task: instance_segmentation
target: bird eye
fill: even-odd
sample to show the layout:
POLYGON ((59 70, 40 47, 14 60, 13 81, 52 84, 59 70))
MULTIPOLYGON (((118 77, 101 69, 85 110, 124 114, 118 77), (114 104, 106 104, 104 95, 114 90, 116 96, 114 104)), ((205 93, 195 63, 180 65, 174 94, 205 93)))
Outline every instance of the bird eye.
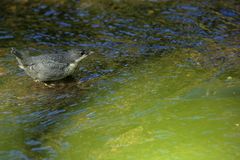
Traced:
POLYGON ((81 55, 84 55, 85 54, 85 50, 82 50, 81 53, 81 55))

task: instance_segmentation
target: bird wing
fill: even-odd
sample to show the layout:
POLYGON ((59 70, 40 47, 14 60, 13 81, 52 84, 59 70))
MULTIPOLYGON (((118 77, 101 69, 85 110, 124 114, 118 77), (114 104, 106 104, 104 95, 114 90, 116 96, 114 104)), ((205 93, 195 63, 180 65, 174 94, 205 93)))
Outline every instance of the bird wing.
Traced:
POLYGON ((69 64, 73 62, 67 58, 62 54, 44 54, 46 55, 42 55, 30 57, 26 59, 24 64, 26 65, 30 65, 29 66, 34 64, 43 63, 58 63, 69 64))
POLYGON ((49 71, 54 72, 58 72, 65 69, 69 64, 67 63, 63 63, 51 60, 52 59, 48 59, 48 60, 43 61, 39 63, 33 63, 29 66, 32 67, 35 71, 39 71, 37 72, 42 71, 40 72, 44 71, 48 72, 49 71))
POLYGON ((50 80, 59 79, 59 77, 63 77, 65 74, 65 70, 68 66, 70 64, 65 63, 61 63, 54 61, 50 60, 46 60, 46 61, 40 63, 36 63, 31 65, 27 67, 30 72, 36 74, 38 77, 38 79, 50 80))

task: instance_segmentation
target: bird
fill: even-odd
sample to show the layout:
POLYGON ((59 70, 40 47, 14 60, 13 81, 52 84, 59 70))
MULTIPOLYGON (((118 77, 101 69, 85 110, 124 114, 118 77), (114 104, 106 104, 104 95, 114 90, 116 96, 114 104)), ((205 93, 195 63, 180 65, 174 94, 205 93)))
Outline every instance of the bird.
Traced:
POLYGON ((35 80, 33 81, 40 82, 45 82, 56 81, 72 75, 78 66, 80 61, 87 57, 89 55, 93 53, 92 51, 78 50, 74 49, 68 51, 61 54, 60 53, 56 53, 44 54, 36 56, 30 56, 27 54, 23 52, 17 51, 17 49, 13 48, 11 48, 11 52, 16 58, 19 64, 19 67, 24 70, 27 75, 28 75, 35 80))

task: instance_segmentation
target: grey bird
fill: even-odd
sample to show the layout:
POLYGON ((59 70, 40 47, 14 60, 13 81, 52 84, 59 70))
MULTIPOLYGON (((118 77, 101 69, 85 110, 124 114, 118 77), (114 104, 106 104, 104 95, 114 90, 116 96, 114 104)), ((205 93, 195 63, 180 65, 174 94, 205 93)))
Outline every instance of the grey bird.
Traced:
POLYGON ((73 74, 77 67, 80 61, 85 58, 90 54, 93 52, 88 52, 81 50, 71 50, 62 54, 55 54, 57 53, 51 54, 45 54, 37 56, 30 56, 26 54, 23 52, 18 51, 14 48, 11 48, 11 53, 15 55, 21 69, 23 69, 26 73, 28 75, 34 79, 36 81, 46 82, 50 81, 54 81, 62 79, 73 74))

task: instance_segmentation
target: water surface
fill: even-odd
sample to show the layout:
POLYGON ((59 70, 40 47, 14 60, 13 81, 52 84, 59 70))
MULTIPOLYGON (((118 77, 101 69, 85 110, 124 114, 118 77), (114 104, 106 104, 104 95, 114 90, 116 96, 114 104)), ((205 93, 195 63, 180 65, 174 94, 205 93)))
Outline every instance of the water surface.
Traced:
POLYGON ((31 159, 47 160, 79 159, 88 160, 121 160, 125 159, 134 160, 155 160, 159 159, 168 160, 211 160, 215 159, 236 160, 240 158, 240 117, 240 82, 239 13, 239 2, 235 1, 175 1, 112 1, 102 0, 66 1, 62 0, 52 1, 12 1, 2 0, 0 4, 0 117, 0 160, 27 160, 31 159), (73 48, 81 48, 92 50, 96 53, 84 61, 73 77, 55 83, 56 87, 49 88, 39 83, 35 83, 18 67, 15 58, 8 52, 12 46, 22 50, 32 50, 34 54, 64 51, 73 48))

